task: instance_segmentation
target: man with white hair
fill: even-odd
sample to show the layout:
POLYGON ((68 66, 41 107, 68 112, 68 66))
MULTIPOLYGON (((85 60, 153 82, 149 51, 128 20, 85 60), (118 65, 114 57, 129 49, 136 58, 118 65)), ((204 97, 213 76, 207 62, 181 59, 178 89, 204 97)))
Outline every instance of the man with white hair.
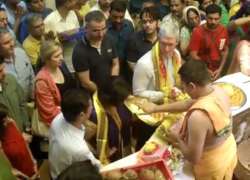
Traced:
POLYGON ((135 67, 133 79, 133 94, 141 97, 146 98, 150 101, 157 103, 166 102, 167 104, 168 99, 171 95, 172 89, 180 85, 180 79, 178 73, 180 67, 182 62, 180 54, 176 48, 179 40, 179 35, 175 28, 166 23, 161 25, 158 36, 159 40, 153 47, 152 49, 139 59, 135 67))

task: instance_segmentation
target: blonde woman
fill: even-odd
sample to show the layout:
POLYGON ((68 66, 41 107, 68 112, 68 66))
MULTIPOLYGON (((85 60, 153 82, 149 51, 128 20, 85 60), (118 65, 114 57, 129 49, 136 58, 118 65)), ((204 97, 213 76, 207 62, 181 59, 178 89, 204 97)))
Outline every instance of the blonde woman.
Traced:
POLYGON ((48 125, 50 125, 55 116, 61 112, 60 104, 61 102, 61 96, 64 91, 70 87, 71 87, 72 79, 68 70, 63 61, 63 52, 62 48, 60 44, 54 41, 44 41, 41 46, 40 55, 43 66, 36 76, 35 89, 35 100, 36 104, 41 120, 48 125))

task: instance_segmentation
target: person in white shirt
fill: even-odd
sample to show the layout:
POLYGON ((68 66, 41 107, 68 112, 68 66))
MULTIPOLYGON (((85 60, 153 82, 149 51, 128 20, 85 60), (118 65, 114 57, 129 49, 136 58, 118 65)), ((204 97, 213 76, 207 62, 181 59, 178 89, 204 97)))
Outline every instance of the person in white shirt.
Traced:
POLYGON ((79 32, 80 25, 78 19, 78 18, 74 10, 76 2, 76 0, 56 0, 56 10, 55 10, 51 13, 44 19, 45 33, 53 34, 59 39, 63 46, 64 59, 67 66, 70 71, 70 72, 74 72, 74 70, 72 64, 72 55, 73 49, 76 43, 76 42, 73 38, 71 41, 71 37, 72 37, 79 32))
POLYGON ((56 179, 59 174, 65 169, 75 162, 90 160, 93 165, 99 168, 101 163, 97 160, 89 149, 86 141, 84 140, 85 128, 83 124, 86 122, 91 112, 91 108, 89 98, 82 90, 72 89, 74 90, 68 90, 63 96, 61 105, 62 113, 58 114, 53 121, 50 129, 49 144, 49 154, 50 172, 52 179, 56 179))
POLYGON ((179 39, 179 35, 175 28, 166 23, 165 23, 160 26, 158 37, 159 41, 154 45, 152 49, 140 58, 137 63, 134 70, 133 81, 133 94, 140 97, 147 98, 148 100, 156 103, 163 102, 163 101, 167 103, 166 99, 170 97, 171 91, 176 87, 180 87, 180 79, 178 73, 178 71, 182 63, 181 57, 179 52, 176 48, 179 39))
MULTIPOLYGON (((59 36, 64 36, 62 35, 66 34, 70 35, 71 31, 76 30, 77 30, 81 27, 80 26, 77 16, 73 10, 75 6, 76 1, 74 0, 56 0, 56 10, 55 10, 47 16, 44 20, 45 27, 45 31, 46 33, 50 31, 54 32, 55 34, 59 36)), ((64 37, 59 37, 62 38, 64 37)))

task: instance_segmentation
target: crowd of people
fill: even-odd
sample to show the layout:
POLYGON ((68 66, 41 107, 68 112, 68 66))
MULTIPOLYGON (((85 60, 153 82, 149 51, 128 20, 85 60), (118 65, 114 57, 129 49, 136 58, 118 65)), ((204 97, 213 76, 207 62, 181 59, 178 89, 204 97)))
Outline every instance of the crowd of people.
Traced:
MULTIPOLYGON (((8 180, 17 179, 39 179, 39 167, 44 159, 48 159, 51 179, 102 179, 98 172, 101 167, 139 150, 152 135, 156 127, 152 127, 140 120, 129 110, 126 100, 135 96, 148 100, 136 103, 147 113, 162 112, 187 112, 179 133, 171 130, 166 131, 168 141, 181 150, 185 158, 192 163, 195 180, 231 180, 237 162, 236 145, 232 132, 231 118, 228 98, 222 90, 211 83, 226 74, 238 72, 250 76, 250 2, 246 0, 198 0, 129 0, 1 0, 0 5, 0 174, 0 179, 8 180), (177 97, 180 91, 186 92, 190 97, 177 97)), ((170 125, 176 123, 175 119, 170 125)))

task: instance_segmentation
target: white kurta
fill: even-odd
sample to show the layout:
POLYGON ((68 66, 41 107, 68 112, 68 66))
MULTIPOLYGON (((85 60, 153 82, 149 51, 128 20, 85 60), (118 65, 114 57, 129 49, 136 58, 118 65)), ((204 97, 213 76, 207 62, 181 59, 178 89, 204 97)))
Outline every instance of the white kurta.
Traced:
MULTIPOLYGON (((144 97, 148 99, 153 102, 156 102, 164 99, 164 93, 156 90, 155 79, 155 75, 154 68, 152 60, 152 49, 139 59, 136 65, 134 70, 133 81, 133 94, 137 96, 144 97)), ((170 76, 170 83, 175 87, 174 71, 171 57, 170 59, 168 59, 164 60, 164 62, 166 69, 170 76)), ((178 55, 180 58, 180 53, 176 49, 175 51, 178 55)))

